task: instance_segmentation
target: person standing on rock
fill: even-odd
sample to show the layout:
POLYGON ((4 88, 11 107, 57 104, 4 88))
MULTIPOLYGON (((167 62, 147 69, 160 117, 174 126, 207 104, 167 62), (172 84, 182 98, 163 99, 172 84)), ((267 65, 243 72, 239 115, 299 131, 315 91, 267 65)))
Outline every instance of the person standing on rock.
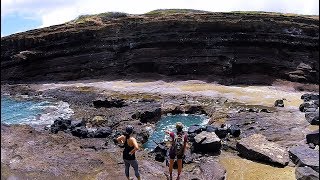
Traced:
POLYGON ((171 146, 169 150, 169 155, 170 159, 169 166, 170 180, 172 180, 172 173, 174 161, 175 157, 177 157, 178 171, 178 175, 177 180, 181 179, 180 178, 180 175, 182 171, 182 160, 184 156, 187 144, 187 140, 188 140, 187 136, 183 131, 183 125, 181 122, 177 122, 176 125, 177 134, 173 133, 175 132, 165 131, 170 136, 171 140, 171 146))
POLYGON ((129 176, 129 171, 130 165, 134 168, 135 174, 138 180, 142 179, 140 177, 138 166, 138 163, 135 156, 135 152, 138 150, 139 150, 138 144, 135 138, 133 136, 132 138, 133 131, 133 127, 129 125, 126 128, 124 135, 119 136, 117 139, 118 143, 123 143, 124 145, 123 158, 125 166, 125 174, 128 180, 130 179, 129 176))

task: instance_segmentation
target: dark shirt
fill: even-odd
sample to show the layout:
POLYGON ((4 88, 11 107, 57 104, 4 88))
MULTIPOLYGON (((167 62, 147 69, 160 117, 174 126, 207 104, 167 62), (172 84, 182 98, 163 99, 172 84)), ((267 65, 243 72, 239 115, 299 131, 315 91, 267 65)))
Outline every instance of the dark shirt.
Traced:
POLYGON ((132 155, 128 154, 134 149, 134 146, 132 146, 132 147, 128 145, 127 138, 125 139, 124 148, 123 155, 123 159, 130 160, 134 160, 136 159, 135 154, 135 153, 132 155))

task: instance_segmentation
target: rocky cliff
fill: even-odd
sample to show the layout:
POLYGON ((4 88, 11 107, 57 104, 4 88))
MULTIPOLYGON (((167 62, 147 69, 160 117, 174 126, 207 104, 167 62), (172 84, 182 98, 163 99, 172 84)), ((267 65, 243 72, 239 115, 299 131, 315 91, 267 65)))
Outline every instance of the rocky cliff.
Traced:
POLYGON ((201 79, 229 84, 248 82, 269 83, 276 79, 283 79, 308 83, 319 83, 319 16, 294 16, 281 14, 263 13, 226 13, 194 12, 173 13, 164 11, 160 13, 156 11, 141 15, 131 15, 120 13, 107 13, 90 16, 82 16, 75 20, 64 24, 29 31, 8 36, 1 38, 1 82, 6 83, 72 80, 96 78, 122 78, 130 76, 140 77, 151 77, 155 75, 183 78, 201 79))

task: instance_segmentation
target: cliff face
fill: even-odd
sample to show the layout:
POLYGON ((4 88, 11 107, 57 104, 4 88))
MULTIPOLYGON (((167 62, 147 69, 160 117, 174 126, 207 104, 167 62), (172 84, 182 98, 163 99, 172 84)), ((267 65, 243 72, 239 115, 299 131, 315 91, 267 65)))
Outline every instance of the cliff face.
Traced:
POLYGON ((129 75, 152 74, 198 79, 215 80, 224 83, 231 83, 241 79, 262 77, 260 83, 266 83, 268 79, 283 79, 308 83, 319 83, 319 18, 273 14, 217 13, 185 13, 183 14, 175 14, 123 15, 115 17, 100 16, 82 19, 64 24, 25 32, 1 38, 1 82, 26 82, 87 79, 94 78, 124 77, 129 75))

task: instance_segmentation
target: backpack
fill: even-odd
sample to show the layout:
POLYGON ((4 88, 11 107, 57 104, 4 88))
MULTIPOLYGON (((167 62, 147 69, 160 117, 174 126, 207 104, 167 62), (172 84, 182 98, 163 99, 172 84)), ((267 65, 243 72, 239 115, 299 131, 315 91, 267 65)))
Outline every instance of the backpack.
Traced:
POLYGON ((181 155, 183 154, 184 138, 184 133, 180 133, 176 134, 176 135, 174 139, 174 147, 176 155, 181 155))

